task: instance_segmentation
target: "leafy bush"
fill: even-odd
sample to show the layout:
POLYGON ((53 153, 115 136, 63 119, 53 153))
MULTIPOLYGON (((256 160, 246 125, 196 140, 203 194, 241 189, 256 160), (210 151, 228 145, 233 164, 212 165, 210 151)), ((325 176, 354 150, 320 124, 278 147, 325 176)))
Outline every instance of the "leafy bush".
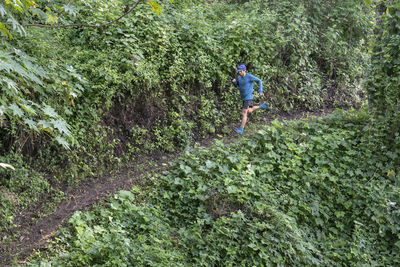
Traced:
POLYGON ((400 93, 399 89, 400 83, 400 41, 399 34, 400 17, 399 13, 400 7, 399 3, 383 1, 377 7, 377 13, 382 12, 379 22, 374 31, 375 33, 373 40, 372 63, 367 82, 367 87, 370 109, 375 115, 368 130, 371 132, 371 146, 374 142, 377 150, 389 148, 396 142, 392 141, 400 134, 400 105, 399 101, 400 97, 400 93), (381 146, 384 142, 384 147, 381 146))
MULTIPOLYGON (((288 111, 294 108, 318 109, 330 103, 341 106, 350 106, 360 101, 362 94, 359 84, 365 61, 363 56, 362 41, 370 25, 366 22, 369 18, 359 4, 346 1, 351 17, 342 15, 342 6, 334 1, 324 6, 323 10, 316 8, 320 3, 308 4, 304 1, 290 2, 275 2, 268 7, 263 1, 250 1, 239 4, 212 3, 194 4, 187 2, 166 4, 162 14, 157 16, 148 8, 135 9, 129 17, 123 17, 120 24, 112 24, 107 28, 84 28, 78 31, 72 29, 62 30, 56 41, 68 45, 63 53, 67 61, 81 73, 91 84, 76 101, 81 105, 74 120, 81 120, 87 125, 91 119, 82 112, 94 107, 102 107, 99 114, 108 120, 108 108, 119 127, 116 134, 124 143, 135 142, 126 138, 126 133, 136 127, 152 129, 148 137, 156 142, 155 148, 166 147, 170 150, 185 144, 195 132, 205 136, 219 130, 229 121, 237 120, 237 116, 227 114, 237 114, 239 100, 236 92, 230 85, 235 66, 240 62, 247 64, 251 72, 263 79, 268 101, 277 109, 288 111), (172 138, 168 136, 177 120, 177 113, 186 126, 195 124, 187 128, 191 133, 187 136, 172 138), (325 14, 333 10, 330 14, 336 24, 323 18, 325 14), (350 35, 347 31, 351 24, 353 28, 350 35), (342 52, 340 59, 334 57, 342 52)), ((72 19, 90 23, 92 17, 71 18, 72 19)))
MULTIPOLYGON (((0 82, 7 88, 0 101, 0 109, 6 116, 6 129, 15 129, 2 137, 2 142, 11 148, 24 149, 25 154, 34 155, 36 151, 48 148, 49 139, 43 136, 45 132, 66 147, 82 143, 90 150, 98 150, 86 131, 97 132, 100 121, 112 122, 114 129, 107 129, 108 138, 120 140, 112 150, 133 151, 132 146, 135 142, 128 134, 131 129, 139 127, 149 131, 144 138, 156 143, 153 149, 165 148, 170 151, 188 144, 195 133, 204 136, 221 130, 227 122, 238 119, 238 95, 229 83, 239 62, 247 64, 253 74, 262 78, 268 100, 275 109, 288 111, 294 108, 318 109, 329 103, 346 106, 356 103, 361 93, 357 84, 363 73, 362 40, 369 29, 368 16, 360 4, 345 0, 345 10, 340 2, 332 1, 321 6, 319 1, 273 1, 267 6, 264 1, 253 0, 238 3, 196 2, 165 3, 163 13, 157 16, 148 5, 141 5, 119 21, 106 27, 68 28, 52 32, 43 29, 29 28, 31 36, 2 42, 2 47, 15 47, 19 50, 3 49, 0 57, 7 72, 0 82), (178 132, 184 128, 187 134, 171 137, 171 132, 178 132), (325 18, 328 13, 332 20, 325 18)), ((111 20, 121 13, 122 0, 106 1, 85 1, 84 5, 75 7, 49 4, 49 9, 65 15, 59 19, 64 23, 94 24, 99 21, 111 20)))

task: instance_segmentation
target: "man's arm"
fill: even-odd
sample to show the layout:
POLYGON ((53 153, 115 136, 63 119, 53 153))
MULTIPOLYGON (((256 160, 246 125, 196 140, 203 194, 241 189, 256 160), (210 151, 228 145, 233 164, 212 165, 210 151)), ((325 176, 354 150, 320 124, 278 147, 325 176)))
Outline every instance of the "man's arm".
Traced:
POLYGON ((252 82, 257 82, 259 87, 259 91, 258 92, 259 94, 263 94, 263 88, 261 79, 258 78, 252 75, 252 82))
POLYGON ((236 87, 238 87, 239 84, 236 78, 232 80, 232 84, 236 87))

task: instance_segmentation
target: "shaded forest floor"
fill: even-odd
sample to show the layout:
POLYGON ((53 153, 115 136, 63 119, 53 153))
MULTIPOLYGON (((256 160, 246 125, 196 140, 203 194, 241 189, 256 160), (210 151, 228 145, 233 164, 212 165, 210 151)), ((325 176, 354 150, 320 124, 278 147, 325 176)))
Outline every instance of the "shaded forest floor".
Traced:
MULTIPOLYGON (((12 243, 0 245, 0 266, 7 266, 13 264, 19 264, 24 265, 24 260, 35 251, 46 248, 57 231, 61 227, 65 224, 75 211, 83 211, 88 210, 95 204, 102 200, 110 197, 116 192, 120 190, 129 190, 135 185, 141 187, 146 186, 146 179, 153 174, 158 173, 169 167, 168 163, 175 160, 179 157, 179 153, 160 153, 158 154, 146 155, 132 162, 127 166, 115 174, 103 175, 90 181, 85 181, 69 189, 65 193, 65 199, 56 208, 54 212, 47 216, 41 217, 34 207, 16 216, 14 222, 17 227, 14 231, 14 235, 20 237, 12 243)), ((255 122, 249 122, 245 131, 244 136, 248 136, 255 132, 260 125, 270 124, 270 122, 276 119, 281 121, 324 116, 334 111, 334 108, 329 108, 317 112, 295 111, 288 113, 273 114, 265 112, 260 116, 262 120, 255 122)), ((216 134, 206 139, 196 140, 196 143, 206 147, 212 145, 216 139, 221 139, 226 143, 230 143, 241 137, 232 130, 240 123, 229 125, 233 132, 222 137, 216 134)), ((37 205, 46 205, 46 199, 37 205)))

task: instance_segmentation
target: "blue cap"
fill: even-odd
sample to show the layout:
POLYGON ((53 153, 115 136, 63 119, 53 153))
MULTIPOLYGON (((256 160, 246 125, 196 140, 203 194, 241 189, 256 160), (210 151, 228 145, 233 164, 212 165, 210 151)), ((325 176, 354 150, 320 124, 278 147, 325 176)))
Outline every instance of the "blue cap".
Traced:
POLYGON ((241 71, 246 70, 246 66, 244 65, 239 65, 237 71, 237 72, 241 71))

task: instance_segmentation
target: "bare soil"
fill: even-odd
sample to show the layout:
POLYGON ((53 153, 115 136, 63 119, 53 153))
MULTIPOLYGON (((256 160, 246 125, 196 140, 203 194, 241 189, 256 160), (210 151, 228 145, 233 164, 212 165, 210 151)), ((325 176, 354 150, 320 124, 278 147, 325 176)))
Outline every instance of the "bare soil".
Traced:
MULTIPOLYGON (((148 175, 160 172, 168 166, 166 163, 176 160, 179 155, 175 154, 156 154, 152 155, 147 155, 133 162, 118 173, 113 175, 104 175, 90 181, 85 181, 74 187, 69 189, 65 193, 65 200, 61 202, 53 213, 45 217, 41 218, 33 209, 24 211, 15 218, 15 223, 17 227, 14 234, 20 238, 10 244, 0 246, 0 266, 24 265, 24 260, 28 257, 35 251, 45 248, 60 227, 66 224, 67 221, 76 210, 84 211, 89 209, 101 200, 108 198, 116 192, 120 190, 129 190, 135 185, 141 186, 145 183, 144 178, 148 175)), ((267 113, 261 117, 261 123, 265 125, 276 119, 281 120, 290 120, 308 117, 319 117, 331 113, 334 109, 330 108, 322 111, 316 112, 295 111, 290 113, 273 114, 267 113)), ((206 139, 200 140, 196 140, 201 146, 208 146, 214 143, 216 138, 221 139, 216 135, 206 139)), ((241 136, 233 132, 223 138, 225 142, 232 142, 241 136)), ((46 205, 46 199, 38 205, 46 205)), ((233 130, 237 124, 229 126, 233 130)), ((252 124, 253 127, 258 125, 252 124)))

